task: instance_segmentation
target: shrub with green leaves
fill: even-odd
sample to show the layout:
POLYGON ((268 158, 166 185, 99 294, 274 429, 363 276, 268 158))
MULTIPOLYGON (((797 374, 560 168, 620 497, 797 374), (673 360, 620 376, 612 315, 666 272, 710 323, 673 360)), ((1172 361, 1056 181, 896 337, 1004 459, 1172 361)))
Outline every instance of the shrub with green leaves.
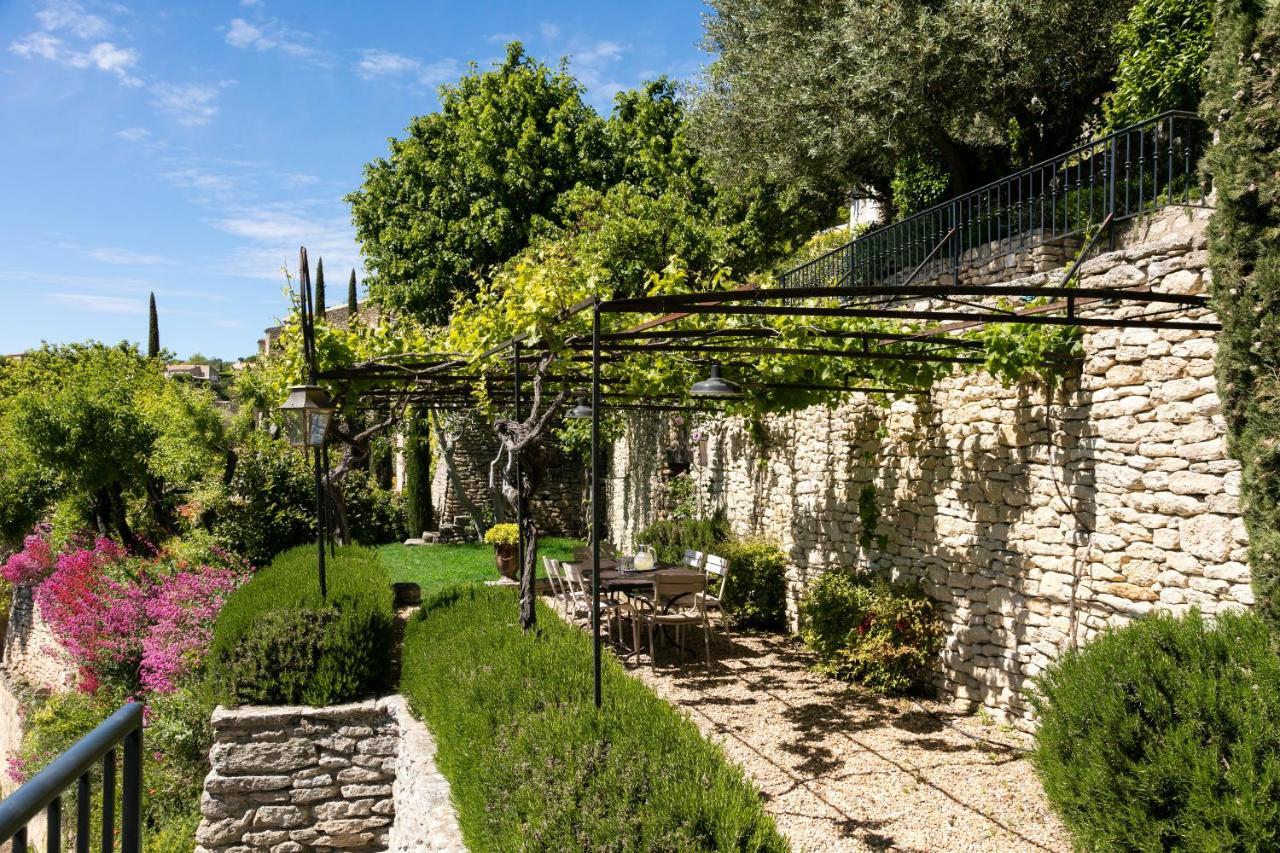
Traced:
POLYGON ((1041 720, 1034 759, 1047 796, 1083 850, 1116 851, 1206 850, 1280 850, 1280 665, 1264 622, 1255 615, 1221 614, 1213 625, 1194 612, 1187 617, 1153 616, 1106 633, 1080 650, 1070 650, 1041 677, 1031 700, 1041 720))
POLYGON ((350 534, 353 541, 370 546, 402 541, 408 536, 407 513, 403 496, 391 490, 381 488, 374 477, 364 472, 352 471, 342 480, 342 487, 350 534))
POLYGON ((636 535, 636 543, 652 546, 659 563, 675 564, 680 562, 686 549, 708 552, 717 552, 717 548, 727 541, 731 534, 728 523, 723 514, 718 513, 711 518, 699 519, 671 519, 655 521, 636 535))
POLYGON ((385 688, 392 640, 392 595, 389 578, 373 550, 359 547, 342 547, 327 562, 328 600, 320 599, 314 547, 302 546, 279 555, 272 564, 231 595, 218 617, 207 666, 219 700, 228 704, 332 704, 359 699, 385 688))
POLYGON ((281 440, 273 439, 259 431, 253 431, 238 448, 234 471, 224 490, 216 491, 200 509, 212 519, 212 530, 218 541, 229 550, 242 555, 254 565, 264 565, 278 553, 315 537, 315 483, 303 456, 281 440))
POLYGON ((604 707, 598 712, 593 703, 590 636, 542 611, 535 634, 519 630, 513 597, 505 590, 469 587, 452 589, 430 600, 406 630, 402 687, 415 713, 429 725, 438 743, 437 764, 450 783, 465 841, 472 850, 656 850, 785 851, 786 845, 740 770, 727 762, 719 748, 701 737, 695 726, 606 655, 602 677, 604 707))
POLYGON ((723 604, 734 626, 780 630, 786 628, 785 577, 787 556, 773 543, 758 539, 724 543, 718 547, 717 553, 729 562, 729 575, 723 604))
POLYGON ((1119 53, 1119 63, 1114 79, 1115 89, 1102 101, 1108 127, 1117 129, 1169 110, 1196 110, 1203 93, 1201 84, 1212 41, 1214 0, 1137 0, 1130 9, 1127 18, 1114 29, 1112 39, 1119 53))
POLYGON ((820 656, 819 670, 856 682, 878 692, 901 693, 924 688, 942 644, 944 630, 930 599, 914 584, 893 584, 883 579, 832 571, 822 575, 808 587, 799 605, 800 632, 804 642, 820 656))

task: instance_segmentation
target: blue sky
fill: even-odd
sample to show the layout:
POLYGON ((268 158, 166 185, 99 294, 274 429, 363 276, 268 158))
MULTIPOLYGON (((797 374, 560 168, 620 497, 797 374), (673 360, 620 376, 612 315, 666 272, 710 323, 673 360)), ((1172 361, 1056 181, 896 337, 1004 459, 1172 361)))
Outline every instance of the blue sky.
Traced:
POLYGON ((504 43, 519 37, 531 53, 551 63, 566 55, 596 108, 607 113, 613 93, 660 74, 689 79, 706 60, 698 48, 704 6, 697 0, 650 0, 646 2, 290 2, 266 0, 156 4, 50 0, 0 0, 0 354, 52 341, 145 339, 147 294, 156 292, 163 344, 183 357, 195 351, 231 358, 252 353, 262 329, 285 310, 281 266, 295 263, 298 244, 324 257, 332 304, 345 298, 347 274, 360 261, 343 195, 359 184, 362 164, 386 151, 386 138, 400 134, 412 116, 437 109, 436 86, 457 78, 471 60, 485 68, 502 56, 504 43))

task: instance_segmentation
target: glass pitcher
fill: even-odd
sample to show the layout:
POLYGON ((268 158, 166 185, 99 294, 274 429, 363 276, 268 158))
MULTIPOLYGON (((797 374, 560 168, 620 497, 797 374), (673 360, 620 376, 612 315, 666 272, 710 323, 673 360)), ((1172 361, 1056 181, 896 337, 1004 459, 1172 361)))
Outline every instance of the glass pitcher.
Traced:
POLYGON ((656 555, 652 546, 642 545, 637 548, 634 558, 634 568, 638 571, 649 571, 653 569, 656 563, 656 555))

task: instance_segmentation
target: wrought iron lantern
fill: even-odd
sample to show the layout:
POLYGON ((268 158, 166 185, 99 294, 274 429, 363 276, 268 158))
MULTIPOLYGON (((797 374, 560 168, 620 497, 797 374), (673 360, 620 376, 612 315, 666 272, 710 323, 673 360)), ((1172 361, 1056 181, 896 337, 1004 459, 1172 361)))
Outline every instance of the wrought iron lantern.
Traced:
POLYGON ((285 415, 285 432, 290 443, 296 447, 315 448, 323 445, 335 405, 325 389, 317 385, 300 385, 291 387, 287 399, 278 409, 285 415))
POLYGON ((736 383, 723 378, 720 363, 712 363, 710 367, 710 374, 708 378, 698 381, 692 385, 689 392, 692 397, 716 399, 731 399, 743 397, 742 387, 736 383))
POLYGON ((578 400, 580 401, 565 415, 569 419, 584 419, 588 420, 592 418, 593 414, 592 408, 585 397, 578 400))

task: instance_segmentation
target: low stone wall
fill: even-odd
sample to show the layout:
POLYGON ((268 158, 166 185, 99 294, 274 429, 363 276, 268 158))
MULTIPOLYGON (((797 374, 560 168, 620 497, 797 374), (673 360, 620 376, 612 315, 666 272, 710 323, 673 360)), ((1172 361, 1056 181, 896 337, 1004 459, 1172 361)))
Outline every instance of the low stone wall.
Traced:
POLYGON ((214 743, 210 753, 211 766, 201 804, 203 819, 196 835, 197 853, 300 853, 305 850, 379 851, 384 850, 465 851, 450 802, 448 784, 434 769, 434 743, 424 726, 412 718, 401 696, 340 706, 218 708, 213 715, 214 743))
MULTIPOLYGON (((927 395, 897 400, 885 409, 862 395, 849 395, 837 405, 766 418, 755 440, 739 418, 699 422, 706 439, 690 451, 702 511, 723 510, 736 531, 773 540, 788 553, 788 608, 794 621, 798 599, 812 580, 829 569, 869 570, 919 581, 936 602, 948 633, 935 680, 941 693, 987 707, 1025 729, 1033 724, 1026 694, 1030 681, 1064 650, 1087 641, 1099 631, 1155 609, 1184 612, 1194 605, 1209 614, 1253 604, 1239 498, 1240 466, 1227 456, 1214 376, 1215 336, 1179 329, 1085 329, 1080 369, 1051 392, 1036 382, 1007 388, 986 374, 956 374, 936 384, 927 395)), ((1142 287, 1168 292, 1204 293, 1208 277, 1204 211, 1177 211, 1127 231, 1119 249, 1091 259, 1081 267, 1081 287, 1142 287)), ((631 418, 624 438, 612 450, 608 506, 610 536, 626 545, 653 518, 663 474, 663 449, 673 433, 669 417, 648 413, 631 418)), ((1080 308, 1112 317, 1141 309, 1094 305, 1080 308)), ((1052 284, 1062 273, 1038 272, 1020 281, 1052 284)), ((1180 314, 1185 319, 1209 319, 1210 311, 1199 309, 1180 314)))

